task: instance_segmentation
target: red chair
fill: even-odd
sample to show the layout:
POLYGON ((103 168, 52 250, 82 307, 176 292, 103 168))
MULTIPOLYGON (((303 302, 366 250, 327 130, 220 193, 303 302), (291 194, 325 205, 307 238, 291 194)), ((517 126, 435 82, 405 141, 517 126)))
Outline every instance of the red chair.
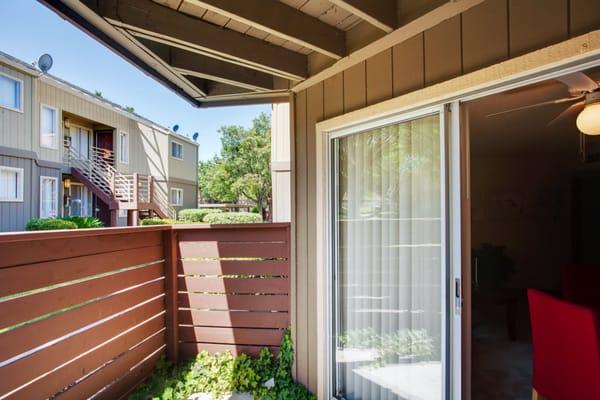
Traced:
POLYGON ((590 265, 567 265, 562 268, 561 279, 563 297, 568 301, 600 310, 600 266, 590 265))
POLYGON ((534 289, 529 289, 528 294, 532 333, 533 361, 533 398, 546 398, 550 400, 600 399, 600 332, 599 315, 595 310, 552 297, 534 289))

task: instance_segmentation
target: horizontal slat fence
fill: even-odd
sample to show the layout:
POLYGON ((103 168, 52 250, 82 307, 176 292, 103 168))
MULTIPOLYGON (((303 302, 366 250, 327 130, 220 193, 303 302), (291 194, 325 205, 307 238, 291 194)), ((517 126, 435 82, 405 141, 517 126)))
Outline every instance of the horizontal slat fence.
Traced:
POLYGON ((35 399, 39 398, 76 399, 88 398, 117 399, 125 395, 150 373, 156 361, 165 350, 165 257, 163 236, 169 232, 168 227, 150 227, 4 234, 0 235, 0 399, 35 399))
POLYGON ((124 397, 151 373, 156 361, 164 354, 173 361, 194 356, 200 351, 228 351, 256 356, 263 346, 277 352, 283 332, 289 325, 289 287, 290 261, 289 224, 201 225, 140 227, 0 234, 0 400, 45 398, 66 399, 119 399, 124 397))
POLYGON ((179 354, 183 359, 195 356, 199 352, 205 350, 211 353, 228 350, 233 354, 243 353, 256 356, 264 346, 277 353, 283 332, 289 326, 290 250, 289 224, 252 224, 248 225, 224 225, 205 227, 175 227, 178 245, 177 285, 179 354))

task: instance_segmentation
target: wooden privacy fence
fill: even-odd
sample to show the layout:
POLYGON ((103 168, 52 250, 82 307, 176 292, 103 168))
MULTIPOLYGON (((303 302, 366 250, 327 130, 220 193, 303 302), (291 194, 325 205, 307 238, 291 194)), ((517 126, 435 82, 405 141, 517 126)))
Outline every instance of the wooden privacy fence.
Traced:
POLYGON ((151 372, 157 359, 165 353, 172 360, 195 355, 199 350, 245 352, 255 356, 263 345, 276 350, 283 331, 289 325, 289 224, 253 224, 229 226, 166 226, 4 234, 0 234, 0 399, 31 399, 36 398, 79 399, 83 398, 116 399, 123 397, 151 372))
POLYGON ((289 284, 290 262, 289 224, 250 224, 244 225, 197 228, 181 228, 173 231, 178 245, 178 311, 177 315, 179 355, 183 358, 188 358, 203 350, 214 352, 228 350, 233 354, 244 353, 256 356, 262 347, 268 347, 277 352, 284 329, 289 326, 289 284))

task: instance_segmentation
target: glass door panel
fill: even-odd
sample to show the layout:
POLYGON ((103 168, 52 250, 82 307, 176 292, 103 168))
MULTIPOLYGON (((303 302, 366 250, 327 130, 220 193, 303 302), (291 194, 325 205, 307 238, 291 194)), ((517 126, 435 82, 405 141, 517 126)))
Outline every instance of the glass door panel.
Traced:
POLYGON ((333 392, 335 398, 348 400, 405 399, 435 400, 445 398, 444 353, 446 337, 444 322, 446 312, 444 308, 445 280, 443 174, 441 150, 440 114, 435 114, 333 139, 334 181, 333 308, 334 313, 333 392))

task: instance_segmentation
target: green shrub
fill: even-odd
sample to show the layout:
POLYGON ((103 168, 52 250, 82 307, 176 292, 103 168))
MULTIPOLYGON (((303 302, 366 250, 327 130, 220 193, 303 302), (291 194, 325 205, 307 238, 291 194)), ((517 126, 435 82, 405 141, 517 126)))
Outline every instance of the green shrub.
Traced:
POLYGON ((171 225, 180 223, 179 221, 171 219, 163 219, 155 217, 151 218, 142 219, 140 224, 144 226, 155 225, 171 225))
POLYGON ((204 218, 204 222, 212 224, 233 224, 254 223, 258 223, 262 222, 262 216, 256 213, 242 212, 230 212, 228 213, 219 213, 209 214, 204 218))
POLYGON ((288 329, 282 339, 279 354, 276 359, 266 347, 262 349, 257 359, 251 358, 244 354, 234 357, 228 352, 218 353, 210 356, 206 351, 202 352, 193 360, 174 366, 162 359, 157 363, 153 375, 147 379, 129 396, 129 400, 185 400, 194 393, 210 393, 216 398, 220 398, 231 392, 250 392, 256 400, 313 400, 317 399, 304 386, 293 381, 291 369, 293 364, 294 356, 291 335, 288 329), (269 388, 262 385, 270 379, 274 379, 274 386, 269 388))
POLYGON ((75 216, 71 217, 67 217, 61 218, 64 220, 74 222, 78 228, 100 228, 104 226, 102 222, 98 218, 94 217, 82 216, 75 216))
POLYGON ((26 226, 26 231, 56 230, 65 229, 78 229, 77 224, 74 222, 62 219, 48 218, 36 218, 29 220, 26 226))
POLYGON ((178 212, 178 220, 187 223, 192 223, 203 222, 205 216, 212 213, 222 213, 222 210, 218 209, 201 209, 184 209, 178 212))

